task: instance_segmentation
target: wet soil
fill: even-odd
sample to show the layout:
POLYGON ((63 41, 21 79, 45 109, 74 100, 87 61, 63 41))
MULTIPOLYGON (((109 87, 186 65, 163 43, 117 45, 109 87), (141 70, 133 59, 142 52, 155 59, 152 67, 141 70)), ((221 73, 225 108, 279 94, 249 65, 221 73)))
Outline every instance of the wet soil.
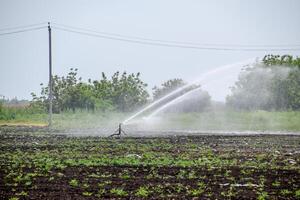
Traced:
POLYGON ((263 196, 267 199, 297 199, 298 190, 300 194, 300 136, 274 135, 232 136, 220 135, 182 136, 158 138, 152 138, 132 137, 120 139, 110 139, 98 137, 72 137, 50 133, 32 133, 22 130, 14 131, 10 129, 0 132, 0 151, 1 155, 0 182, 0 199, 9 199, 13 197, 20 199, 159 199, 256 199, 263 196), (191 160, 199 158, 199 154, 205 154, 201 157, 210 159, 215 156, 224 157, 226 161, 235 160, 237 164, 233 165, 216 164, 200 166, 160 165, 152 165, 148 163, 131 164, 93 165, 88 166, 84 165, 67 166, 63 168, 55 167, 44 173, 40 173, 30 180, 30 184, 22 184, 18 181, 13 182, 8 178, 10 173, 28 174, 37 172, 37 167, 29 161, 19 167, 15 167, 16 163, 11 162, 11 156, 20 151, 30 158, 30 154, 47 153, 54 151, 58 154, 65 154, 73 158, 75 163, 78 159, 66 154, 67 149, 77 149, 77 154, 81 157, 88 157, 96 152, 112 156, 128 155, 141 156, 146 153, 141 148, 146 145, 149 151, 153 153, 168 155, 175 158, 187 155, 191 160), (258 160, 265 165, 260 166, 246 163, 258 160), (128 153, 127 145, 136 144, 136 148, 128 153), (210 149, 209 153, 198 150, 204 148, 210 149), (95 149, 103 143, 102 149, 95 149), (147 191, 141 192, 141 187, 147 191))

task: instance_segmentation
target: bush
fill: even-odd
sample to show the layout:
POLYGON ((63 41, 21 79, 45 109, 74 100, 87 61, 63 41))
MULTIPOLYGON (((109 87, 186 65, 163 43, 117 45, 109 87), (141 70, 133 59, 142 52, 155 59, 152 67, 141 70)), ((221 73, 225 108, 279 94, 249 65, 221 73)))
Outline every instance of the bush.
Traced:
MULTIPOLYGON (((146 89, 147 84, 141 81, 140 77, 140 73, 134 74, 128 74, 124 71, 121 75, 118 71, 112 76, 109 81, 103 72, 100 80, 93 80, 89 79, 88 82, 83 82, 81 77, 77 78, 77 69, 71 69, 66 77, 53 76, 53 113, 59 113, 63 111, 72 110, 74 113, 77 109, 82 110, 93 111, 98 110, 105 111, 115 109, 119 111, 131 111, 146 104, 149 95, 146 89)), ((44 87, 41 83, 41 96, 38 96, 33 93, 32 94, 33 99, 31 103, 48 109, 49 102, 48 98, 49 92, 49 87, 44 87)))
POLYGON ((14 120, 24 118, 30 118, 34 117, 32 116, 38 114, 44 114, 46 113, 45 110, 38 108, 35 107, 30 105, 30 106, 19 107, 15 106, 16 107, 8 106, 4 106, 4 105, 0 103, 0 120, 14 120))

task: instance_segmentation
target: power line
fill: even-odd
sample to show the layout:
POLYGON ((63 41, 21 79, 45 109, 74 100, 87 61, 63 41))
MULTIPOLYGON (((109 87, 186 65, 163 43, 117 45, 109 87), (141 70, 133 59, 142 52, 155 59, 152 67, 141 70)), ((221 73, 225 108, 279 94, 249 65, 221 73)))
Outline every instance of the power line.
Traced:
MULTIPOLYGON (((68 29, 79 30, 86 32, 90 32, 100 34, 102 35, 115 36, 123 38, 132 39, 142 40, 154 42, 172 43, 179 44, 194 44, 195 46, 195 43, 183 42, 167 40, 162 40, 146 38, 134 36, 123 35, 121 34, 107 32, 97 31, 89 29, 81 28, 67 25, 55 23, 52 23, 57 25, 68 29)), ((201 44, 204 45, 206 44, 201 44)), ((208 45, 207 43, 206 45, 208 45)))
MULTIPOLYGON (((52 26, 56 29, 64 31, 69 32, 105 39, 114 40, 132 43, 147 45, 169 47, 181 48, 192 49, 210 50, 233 51, 300 51, 300 48, 290 48, 293 47, 300 47, 300 44, 292 45, 285 44, 277 45, 243 45, 233 44, 229 45, 229 44, 224 45, 218 44, 203 44, 187 42, 183 42, 167 40, 162 40, 145 38, 141 37, 131 36, 113 33, 103 32, 82 28, 62 24, 56 23, 52 23, 58 26, 52 26), (266 48, 268 47, 274 47, 272 48, 266 48)), ((0 31, 14 30, 24 28, 21 30, 12 31, 10 32, 0 33, 0 36, 7 35, 36 30, 42 29, 48 26, 42 26, 30 28, 29 27, 41 25, 47 22, 41 22, 43 23, 32 24, 24 26, 13 27, 4 29, 0 29, 0 31)))
POLYGON ((36 30, 43 29, 47 27, 48 26, 41 26, 43 27, 38 27, 34 28, 26 29, 15 31, 10 32, 0 33, 0 36, 13 34, 25 32, 36 30))
POLYGON ((78 32, 80 31, 96 33, 96 34, 112 36, 121 37, 121 38, 138 40, 154 42, 171 43, 183 45, 201 46, 220 47, 254 47, 300 47, 300 44, 280 44, 272 45, 268 44, 258 45, 235 44, 217 44, 205 43, 199 44, 201 43, 184 42, 168 40, 163 40, 153 39, 141 37, 124 35, 115 33, 105 32, 99 31, 83 28, 56 23, 52 23, 54 24, 61 27, 56 27, 58 28, 62 27, 66 29, 70 29, 74 30, 78 32))
POLYGON ((25 29, 31 27, 43 25, 46 25, 47 22, 42 22, 40 23, 32 24, 20 26, 13 27, 9 27, 0 29, 1 33, 3 31, 6 31, 18 29, 25 29))
POLYGON ((146 41, 142 41, 138 40, 124 38, 113 36, 97 34, 98 33, 90 33, 76 30, 72 30, 67 28, 63 28, 55 26, 51 26, 54 28, 58 30, 74 33, 88 36, 101 38, 105 39, 114 40, 132 43, 133 43, 156 46, 171 47, 181 48, 190 49, 212 50, 231 51, 300 51, 300 48, 280 48, 282 49, 276 48, 269 48, 271 49, 265 48, 236 48, 216 47, 211 47, 192 45, 183 45, 168 43, 146 41))

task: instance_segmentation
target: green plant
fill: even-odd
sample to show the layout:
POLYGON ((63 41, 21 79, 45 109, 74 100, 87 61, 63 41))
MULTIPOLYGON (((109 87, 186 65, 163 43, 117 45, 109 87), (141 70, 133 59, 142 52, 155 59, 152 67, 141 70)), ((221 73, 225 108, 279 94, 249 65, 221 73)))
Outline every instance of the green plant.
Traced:
POLYGON ((109 193, 114 194, 118 196, 127 196, 128 195, 126 191, 125 191, 121 188, 114 188, 109 191, 111 192, 109 193))
POLYGON ((280 191, 280 194, 284 196, 292 194, 293 192, 287 189, 284 189, 280 191))
POLYGON ((188 174, 188 178, 191 179, 193 179, 197 177, 195 171, 191 170, 188 174))
POLYGON ((278 181, 276 181, 272 183, 272 186, 277 187, 281 186, 280 185, 280 182, 278 181))
POLYGON ((257 199, 260 200, 264 200, 268 198, 269 196, 267 192, 260 192, 258 195, 257 199))
POLYGON ((79 183, 77 179, 73 179, 69 181, 69 183, 72 187, 76 187, 80 184, 79 183))
POLYGON ((81 186, 84 188, 89 188, 89 184, 85 183, 81 186))
POLYGON ((101 197, 102 197, 105 192, 105 189, 99 189, 96 195, 96 196, 100 198, 101 197))
POLYGON ((206 188, 206 184, 203 182, 201 181, 197 183, 197 186, 202 189, 205 189, 206 188))
POLYGON ((177 183, 174 187, 175 191, 178 193, 179 193, 184 190, 184 185, 180 183, 177 183))
POLYGON ((92 192, 88 192, 86 191, 81 194, 84 196, 92 196, 93 193, 92 192))
POLYGON ((142 186, 140 187, 139 188, 136 192, 135 195, 139 197, 148 197, 148 196, 150 192, 149 193, 149 188, 147 187, 142 186))
POLYGON ((201 195, 204 191, 205 190, 199 188, 197 189, 192 189, 188 191, 188 195, 189 194, 192 196, 197 196, 201 195))
POLYGON ((233 186, 231 184, 229 188, 227 191, 225 191, 221 192, 221 195, 228 198, 231 198, 236 196, 236 193, 233 186))
POLYGON ((298 199, 300 199, 300 189, 299 189, 295 191, 295 197, 298 199))
POLYGON ((28 192, 22 191, 18 193, 15 194, 18 196, 28 196, 28 192))
POLYGON ((9 200, 19 200, 19 198, 17 197, 13 197, 9 198, 9 200))
MULTIPOLYGON (((83 82, 81 77, 77 77, 78 69, 71 68, 66 77, 57 75, 53 76, 53 111, 57 113, 70 110, 74 112, 79 109, 89 111, 101 110, 102 111, 110 111, 115 108, 120 111, 124 112, 131 111, 145 104, 149 95, 146 89, 147 84, 140 79, 140 73, 133 74, 135 73, 128 74, 124 71, 122 74, 118 71, 112 75, 110 81, 103 72, 100 80, 93 80, 89 79, 88 82, 83 82)), ((49 90, 48 86, 44 87, 41 83, 41 96, 37 96, 36 94, 32 93, 33 98, 32 105, 42 105, 47 108, 48 102, 48 96, 49 90)))
POLYGON ((130 179, 130 175, 127 173, 123 173, 125 174, 121 174, 120 177, 120 178, 125 179, 130 179))

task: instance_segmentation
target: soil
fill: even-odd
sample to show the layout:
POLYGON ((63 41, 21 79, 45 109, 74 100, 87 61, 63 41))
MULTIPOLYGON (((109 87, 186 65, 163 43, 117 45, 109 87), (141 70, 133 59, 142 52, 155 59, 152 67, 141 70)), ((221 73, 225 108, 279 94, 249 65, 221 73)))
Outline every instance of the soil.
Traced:
MULTIPOLYGON (((261 195, 267 194, 266 199, 296 199, 300 186, 300 136, 276 135, 233 136, 219 135, 212 136, 207 135, 199 136, 182 136, 158 138, 143 138, 105 139, 106 144, 110 144, 104 152, 112 156, 123 155, 122 148, 115 150, 116 143, 120 145, 127 144, 128 141, 137 143, 136 150, 133 155, 143 155, 139 149, 140 145, 154 144, 162 141, 171 147, 161 146, 154 146, 151 151, 159 154, 165 153, 174 157, 189 154, 190 158, 197 157, 200 152, 188 150, 187 145, 193 144, 199 147, 206 147, 212 150, 213 155, 224 156, 230 160, 237 160, 240 165, 216 167, 212 166, 161 166, 145 164, 135 165, 125 165, 121 164, 89 166, 80 165, 76 166, 69 166, 63 169, 55 168, 50 169, 45 176, 39 175, 34 178, 29 187, 23 184, 13 185, 7 184, 6 178, 13 164, 1 157, 0 182, 0 199, 9 199, 13 197, 20 199, 124 199, 256 199, 261 195), (262 154, 267 155, 262 158, 261 163, 271 162, 276 155, 276 166, 270 166, 262 167, 241 165, 246 162, 259 159, 262 154), (149 193, 143 197, 138 195, 137 192, 141 186, 145 186, 149 193), (114 188, 121 188, 126 194, 119 194, 112 192, 114 188), (69 184, 75 179, 79 185, 69 184), (200 190, 199 183, 206 185, 200 190), (26 195, 20 195, 21 191, 26 191, 26 195), (193 193, 197 188, 199 193, 193 193)), ((23 130, 15 131, 11 129, 0 132, 0 154, 11 153, 19 151, 29 154, 38 152, 61 151, 65 148, 62 144, 72 141, 88 141, 80 147, 75 145, 67 148, 78 148, 82 156, 88 157, 97 143, 104 139, 97 137, 82 137, 78 138, 45 133, 41 134, 29 134, 23 130), (33 143, 40 144, 46 144, 39 146, 33 145, 33 143)), ((26 166, 20 169, 24 174, 35 172, 35 167, 26 166)))

